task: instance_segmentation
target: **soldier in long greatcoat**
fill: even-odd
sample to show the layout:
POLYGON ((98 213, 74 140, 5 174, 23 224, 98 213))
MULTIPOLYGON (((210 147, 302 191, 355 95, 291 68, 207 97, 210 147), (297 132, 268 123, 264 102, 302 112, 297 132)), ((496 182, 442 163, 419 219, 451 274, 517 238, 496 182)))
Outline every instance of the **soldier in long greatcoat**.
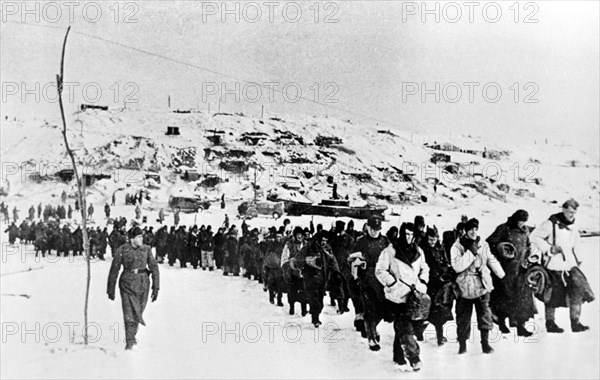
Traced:
POLYGON ((150 275, 152 279, 152 292, 151 299, 153 303, 157 299, 159 288, 159 269, 149 246, 143 244, 143 231, 138 227, 131 229, 130 241, 119 248, 115 254, 108 277, 107 293, 110 300, 114 300, 117 279, 122 265, 123 271, 119 279, 119 286, 125 325, 126 343, 125 350, 130 350, 137 342, 135 338, 139 324, 146 325, 143 315, 148 299, 150 287, 150 275))

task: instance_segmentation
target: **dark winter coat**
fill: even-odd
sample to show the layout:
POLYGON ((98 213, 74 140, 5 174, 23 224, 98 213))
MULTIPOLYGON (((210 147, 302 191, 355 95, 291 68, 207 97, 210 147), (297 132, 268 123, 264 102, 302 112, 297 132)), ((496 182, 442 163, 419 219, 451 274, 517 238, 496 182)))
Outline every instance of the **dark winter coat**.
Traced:
POLYGON ((516 221, 509 218, 507 222, 498 226, 494 232, 486 239, 492 252, 497 258, 505 273, 505 277, 501 280, 496 276, 492 274, 492 279, 494 283, 494 289, 491 294, 490 305, 493 314, 503 318, 508 317, 512 325, 523 323, 533 317, 537 311, 535 305, 531 288, 527 285, 526 272, 528 265, 528 259, 530 251, 529 231, 526 226, 519 228, 516 221), (515 247, 514 258, 505 258, 498 246, 502 243, 510 243, 515 247))
POLYGON ((200 249, 203 251, 213 251, 214 249, 213 239, 212 232, 210 231, 205 230, 200 232, 200 249))
POLYGON ((19 233, 18 227, 13 223, 4 231, 9 233, 9 240, 10 244, 13 244, 18 237, 19 233))
POLYGON ((372 319, 383 318, 389 321, 393 321, 393 316, 388 307, 388 302, 385 297, 383 285, 378 280, 375 275, 375 268, 381 253, 390 243, 387 237, 381 234, 378 238, 373 238, 366 233, 358 239, 354 248, 354 252, 360 252, 366 261, 366 269, 359 269, 358 274, 358 281, 360 288, 361 297, 364 304, 364 313, 365 319, 372 319))
POLYGON ((250 273, 254 275, 258 273, 257 263, 256 259, 260 252, 257 239, 247 239, 240 249, 240 255, 242 259, 243 263, 243 267, 250 273))
POLYGON ((101 254, 102 254, 106 253, 106 249, 108 244, 108 232, 104 229, 98 236, 98 249, 101 254))
POLYGON ((274 241, 267 245, 267 250, 263 262, 263 266, 266 267, 276 269, 281 267, 281 257, 283 252, 284 244, 285 243, 281 242, 274 241))
POLYGON ((432 248, 428 243, 425 237, 421 244, 421 248, 424 254, 426 263, 429 267, 429 281, 427 287, 427 293, 430 297, 432 302, 428 320, 435 325, 443 325, 445 322, 453 319, 451 310, 454 297, 453 289, 452 285, 454 280, 455 275, 442 246, 439 241, 432 248))
POLYGON ((239 272, 240 263, 239 256, 239 249, 238 240, 236 234, 230 233, 225 239, 223 247, 223 264, 226 271, 230 271, 235 274, 239 272))
POLYGON ((295 265, 296 258, 298 254, 304 245, 304 243, 292 238, 287 241, 285 245, 283 250, 281 259, 284 281, 289 284, 293 281, 293 277, 298 278, 302 277, 300 270, 295 265), (290 261, 294 261, 294 268, 290 265, 290 261))
POLYGON ((147 303, 150 285, 149 274, 151 274, 153 291, 158 292, 160 283, 158 266, 151 252, 150 247, 143 245, 135 249, 130 243, 126 243, 115 253, 108 277, 107 290, 108 295, 114 297, 117 278, 122 265, 123 271, 119 280, 119 285, 122 301, 122 305, 125 322, 138 322, 145 325, 142 315, 147 303), (140 271, 137 273, 133 273, 134 268, 140 271))
POLYGON ((312 239, 297 253, 295 261, 296 265, 302 272, 302 274, 305 279, 307 288, 314 286, 323 287, 323 292, 327 287, 327 283, 332 280, 335 284, 330 287, 333 298, 343 298, 343 291, 339 282, 340 274, 339 266, 328 244, 317 243, 316 239, 312 239), (309 264, 309 258, 316 259, 316 267, 309 264))
POLYGON ((80 252, 84 251, 83 250, 83 238, 82 231, 79 227, 73 232, 71 242, 72 240, 72 247, 73 251, 80 252))
POLYGON ((164 256, 167 244, 168 234, 166 227, 161 227, 157 232, 155 238, 155 243, 157 251, 157 254, 164 256))
POLYGON ((47 237, 45 228, 42 226, 38 226, 35 231, 35 244, 36 252, 39 250, 43 252, 45 252, 47 248, 47 237))
POLYGON ((342 273, 349 273, 351 269, 350 264, 348 261, 349 256, 354 250, 355 241, 352 236, 344 232, 336 235, 331 239, 331 246, 333 253, 336 258, 338 264, 342 273))

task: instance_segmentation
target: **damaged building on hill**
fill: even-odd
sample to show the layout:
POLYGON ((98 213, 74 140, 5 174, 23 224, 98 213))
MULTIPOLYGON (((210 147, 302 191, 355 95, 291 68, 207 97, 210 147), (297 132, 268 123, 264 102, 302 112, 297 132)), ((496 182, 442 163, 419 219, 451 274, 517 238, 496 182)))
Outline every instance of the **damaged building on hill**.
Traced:
POLYGON ((287 146, 288 145, 304 145, 304 139, 300 136, 294 133, 289 131, 285 131, 277 129, 274 129, 274 131, 278 136, 272 140, 275 144, 287 146))
MULTIPOLYGON (((445 142, 446 143, 439 143, 435 140, 433 144, 425 143, 423 146, 430 149, 445 152, 457 152, 475 155, 484 158, 497 160, 502 158, 502 156, 508 156, 509 152, 489 148, 481 144, 468 140, 467 140, 457 145, 445 142)), ((441 158, 445 156, 440 155, 436 158, 441 158)), ((450 162, 450 158, 448 161, 442 161, 445 162, 450 162)), ((432 162, 434 162, 432 156, 432 162)))
MULTIPOLYGON (((96 182, 103 179, 112 179, 111 175, 101 173, 97 172, 89 173, 91 172, 87 172, 83 174, 84 181, 86 186, 91 186, 96 182)), ((55 173, 56 177, 60 178, 60 180, 67 183, 72 181, 75 176, 74 169, 63 169, 55 173)))
POLYGON ((319 135, 315 138, 314 143, 318 146, 328 147, 332 145, 343 144, 343 140, 341 138, 334 136, 329 136, 319 135))
POLYGON ((241 136, 239 140, 243 142, 247 145, 254 146, 260 145, 264 145, 264 141, 268 139, 269 135, 263 132, 244 132, 241 136))

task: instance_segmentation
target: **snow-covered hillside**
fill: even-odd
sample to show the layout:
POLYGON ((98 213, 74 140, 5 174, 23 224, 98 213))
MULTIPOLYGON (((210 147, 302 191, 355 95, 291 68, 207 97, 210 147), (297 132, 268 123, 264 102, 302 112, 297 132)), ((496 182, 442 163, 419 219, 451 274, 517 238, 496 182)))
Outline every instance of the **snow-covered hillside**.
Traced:
MULTIPOLYGON (((158 172, 162 180, 161 187, 149 189, 154 205, 166 203, 171 193, 182 188, 213 200, 224 194, 229 199, 251 198, 255 169, 257 182, 264 194, 271 189, 283 194, 293 192, 316 202, 331 196, 332 189, 326 178, 331 176, 338 185, 338 194, 356 204, 377 203, 389 205, 388 213, 397 212, 404 204, 451 208, 487 203, 514 204, 524 203, 542 207, 574 197, 584 206, 580 218, 591 230, 597 226, 600 192, 598 152, 584 152, 568 146, 550 146, 541 140, 530 146, 517 142, 511 146, 501 146, 478 137, 405 133, 330 118, 292 115, 267 115, 263 118, 238 114, 175 113, 167 110, 142 108, 136 109, 88 110, 71 115, 68 136, 86 173, 111 175, 89 188, 90 201, 102 203, 118 189, 148 187, 144 179, 145 172, 158 172), (423 145, 444 144, 456 147, 464 152, 432 150, 423 145), (340 138, 337 144, 314 144, 319 136, 340 138), (448 154, 450 162, 431 163, 433 153, 448 154), (495 159, 484 158, 479 154, 464 153, 470 150, 474 152, 503 152, 495 159), (186 171, 200 175, 185 182, 181 177, 186 171), (178 127, 180 135, 166 135, 167 127, 178 127), (219 179, 207 186, 200 186, 208 177, 219 179), (427 203, 422 202, 421 195, 427 197, 427 203), (216 135, 220 140, 219 144, 214 143, 216 135)), ((49 196, 59 196, 63 189, 72 194, 73 188, 45 177, 71 166, 66 155, 60 129, 57 125, 2 121, 2 147, 3 189, 8 190, 7 201, 29 207, 26 201, 37 201, 49 196), (38 171, 45 180, 36 185, 28 178, 38 171)))

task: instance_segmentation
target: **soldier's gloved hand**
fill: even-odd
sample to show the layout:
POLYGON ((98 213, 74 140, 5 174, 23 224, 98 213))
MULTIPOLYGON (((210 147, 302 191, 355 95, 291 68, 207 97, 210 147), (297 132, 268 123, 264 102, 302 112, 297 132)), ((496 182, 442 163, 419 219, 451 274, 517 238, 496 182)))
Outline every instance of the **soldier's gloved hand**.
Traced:
POLYGON ((115 294, 113 293, 112 293, 108 294, 108 296, 109 300, 114 301, 115 299, 115 294))
POLYGON ((158 296, 158 289, 153 289, 151 297, 151 301, 153 302, 156 301, 156 300, 158 296))
POLYGON ((552 246, 550 250, 551 254, 559 254, 563 253, 563 249, 559 246, 552 246))

